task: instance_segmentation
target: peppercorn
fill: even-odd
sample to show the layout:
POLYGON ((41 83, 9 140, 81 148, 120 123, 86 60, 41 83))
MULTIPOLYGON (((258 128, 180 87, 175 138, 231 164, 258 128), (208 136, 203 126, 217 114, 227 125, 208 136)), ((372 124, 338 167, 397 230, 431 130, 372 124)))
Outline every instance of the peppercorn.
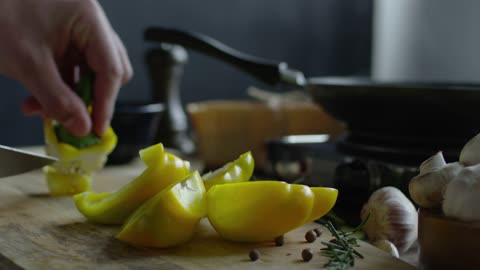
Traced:
POLYGON ((315 232, 317 237, 320 237, 322 233, 322 230, 319 228, 315 228, 314 231, 315 232))
POLYGON ((310 231, 307 231, 305 235, 305 239, 310 243, 314 242, 315 241, 317 237, 316 238, 316 233, 312 230, 308 230, 310 231))
POLYGON ((255 261, 259 259, 260 255, 259 251, 255 249, 253 251, 252 249, 249 253, 249 257, 251 261, 255 261))
POLYGON ((310 261, 312 259, 313 255, 313 253, 311 249, 309 248, 305 248, 307 249, 302 250, 302 259, 306 262, 310 261))
POLYGON ((278 246, 283 246, 284 244, 284 236, 282 235, 275 238, 275 245, 278 246))

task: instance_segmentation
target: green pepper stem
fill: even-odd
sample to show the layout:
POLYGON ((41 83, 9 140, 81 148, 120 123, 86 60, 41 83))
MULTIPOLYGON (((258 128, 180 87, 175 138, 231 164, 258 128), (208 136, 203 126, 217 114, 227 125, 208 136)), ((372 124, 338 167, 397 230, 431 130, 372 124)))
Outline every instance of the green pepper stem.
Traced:
POLYGON ((78 96, 80 97, 87 107, 91 105, 92 104, 93 88, 94 76, 95 76, 93 72, 87 68, 85 68, 80 70, 80 76, 79 80, 76 85, 76 89, 75 90, 78 96))

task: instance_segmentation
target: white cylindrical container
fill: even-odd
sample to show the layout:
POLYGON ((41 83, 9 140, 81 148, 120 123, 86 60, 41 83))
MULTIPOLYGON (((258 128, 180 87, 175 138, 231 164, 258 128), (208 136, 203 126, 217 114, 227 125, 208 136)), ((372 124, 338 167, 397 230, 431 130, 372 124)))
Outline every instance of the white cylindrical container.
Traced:
POLYGON ((480 0, 375 0, 373 27, 372 56, 372 78, 379 80, 396 80, 450 82, 480 82, 480 0))

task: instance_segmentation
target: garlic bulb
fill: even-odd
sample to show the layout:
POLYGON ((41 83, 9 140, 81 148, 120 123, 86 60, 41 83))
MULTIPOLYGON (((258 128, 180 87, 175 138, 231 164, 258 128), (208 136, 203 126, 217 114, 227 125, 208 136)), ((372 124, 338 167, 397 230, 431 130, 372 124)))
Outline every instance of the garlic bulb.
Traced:
POLYGON ((445 196, 442 207, 445 215, 467 221, 480 221, 480 164, 477 165, 466 167, 460 171, 460 172, 446 187, 445 196))
POLYGON ((399 254, 398 250, 395 245, 391 242, 387 240, 381 239, 383 240, 378 240, 372 243, 372 245, 390 254, 395 257, 399 258, 399 254))
POLYGON ((464 166, 458 162, 446 164, 442 152, 437 152, 436 154, 425 161, 420 166, 420 173, 409 182, 409 192, 411 197, 415 203, 422 207, 428 208, 440 206, 443 200, 443 196, 446 186, 460 171, 464 166))
POLYGON ((361 212, 361 217, 364 221, 370 212, 370 217, 363 228, 369 240, 372 242, 379 240, 390 240, 397 248, 400 253, 405 252, 417 238, 417 228, 418 214, 413 204, 401 191, 394 187, 384 187, 374 192, 370 197, 368 201, 364 206, 361 212))
POLYGON ((462 149, 460 154, 459 161, 466 166, 470 166, 480 164, 480 134, 478 134, 468 142, 467 143, 462 149))

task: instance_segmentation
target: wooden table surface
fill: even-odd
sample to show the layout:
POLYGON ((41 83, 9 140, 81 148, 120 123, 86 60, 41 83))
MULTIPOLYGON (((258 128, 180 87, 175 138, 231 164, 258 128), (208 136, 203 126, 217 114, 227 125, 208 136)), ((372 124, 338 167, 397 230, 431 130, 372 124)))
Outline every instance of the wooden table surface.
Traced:
MULTIPOLYGON (((103 226, 90 223, 76 210, 71 197, 50 197, 42 173, 38 171, 17 176, 1 179, 0 196, 0 269, 186 269, 321 269, 326 262, 326 258, 320 255, 321 241, 329 241, 332 237, 324 227, 322 237, 313 243, 307 243, 304 238, 305 231, 320 226, 314 223, 308 224, 285 235, 285 245, 276 248, 273 243, 251 244, 239 244, 221 239, 212 228, 206 219, 202 220, 199 230, 191 241, 184 245, 170 249, 157 249, 132 247, 115 239, 114 235, 119 231, 119 226, 103 226), (303 262, 300 256, 302 249, 311 247, 315 255, 310 262, 303 262), (260 260, 253 262, 248 259, 248 252, 255 247, 260 251, 260 260)), ((143 165, 137 161, 129 165, 107 167, 95 176, 93 188, 97 191, 113 190, 132 180, 143 170, 143 165)), ((354 269, 382 269, 403 270, 416 268, 362 241, 359 251, 364 254, 365 259, 358 259, 354 269)))

